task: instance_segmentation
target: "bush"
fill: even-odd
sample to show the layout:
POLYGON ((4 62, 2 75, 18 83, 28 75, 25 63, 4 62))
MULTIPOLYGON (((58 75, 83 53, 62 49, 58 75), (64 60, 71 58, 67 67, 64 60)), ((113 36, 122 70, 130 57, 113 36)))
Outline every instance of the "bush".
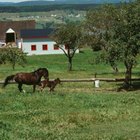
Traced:
POLYGON ((26 59, 26 54, 23 53, 19 48, 15 47, 14 48, 12 47, 3 47, 5 48, 1 48, 0 51, 0 64, 5 64, 6 62, 10 62, 12 64, 12 68, 15 69, 15 67, 16 63, 17 63, 22 66, 25 66, 23 65, 27 62, 26 59))

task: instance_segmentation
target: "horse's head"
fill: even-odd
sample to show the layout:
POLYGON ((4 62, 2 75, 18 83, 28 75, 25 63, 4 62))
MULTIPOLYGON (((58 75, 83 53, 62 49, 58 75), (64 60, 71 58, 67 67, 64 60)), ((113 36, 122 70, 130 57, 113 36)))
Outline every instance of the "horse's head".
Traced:
POLYGON ((57 84, 61 84, 61 82, 59 78, 56 78, 55 81, 57 84))
POLYGON ((37 73, 41 78, 42 76, 46 79, 50 78, 49 77, 49 73, 47 69, 45 68, 40 68, 36 70, 35 73, 37 73))

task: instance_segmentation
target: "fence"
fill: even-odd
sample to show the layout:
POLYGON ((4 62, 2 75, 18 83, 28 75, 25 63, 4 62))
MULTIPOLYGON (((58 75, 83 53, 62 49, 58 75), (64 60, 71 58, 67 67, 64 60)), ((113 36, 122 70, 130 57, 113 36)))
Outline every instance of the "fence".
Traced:
MULTIPOLYGON (((122 82, 126 79, 122 78, 90 78, 86 79, 61 79, 61 82, 94 82, 98 80, 100 81, 111 82, 122 82)), ((130 80, 132 81, 140 81, 140 78, 134 78, 132 79, 130 80)), ((13 81, 10 81, 9 84, 14 84, 17 82, 13 81)), ((3 84, 4 82, 5 81, 0 81, 0 84, 3 84)), ((50 79, 50 81, 53 81, 55 79, 50 79)))

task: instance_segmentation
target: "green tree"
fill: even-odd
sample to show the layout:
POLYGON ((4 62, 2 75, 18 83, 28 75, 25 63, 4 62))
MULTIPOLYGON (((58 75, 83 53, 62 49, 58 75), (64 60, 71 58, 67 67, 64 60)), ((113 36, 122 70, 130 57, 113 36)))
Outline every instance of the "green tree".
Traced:
POLYGON ((104 60, 109 63, 112 67, 117 68, 117 62, 119 61, 123 62, 126 69, 125 74, 124 88, 129 88, 131 84, 131 79, 133 66, 136 64, 136 60, 138 53, 139 55, 140 47, 140 17, 140 1, 136 1, 126 4, 122 4, 118 7, 117 7, 110 5, 105 6, 98 10, 93 12, 93 11, 88 12, 87 14, 86 21, 87 19, 86 26, 87 28, 90 33, 90 37, 94 37, 91 41, 91 44, 93 40, 99 40, 95 42, 93 43, 97 44, 96 42, 101 46, 102 52, 100 56, 100 58, 104 58, 101 60, 104 60))
POLYGON ((15 65, 18 64, 22 66, 25 66, 23 65, 27 62, 26 59, 26 54, 23 53, 19 48, 15 47, 2 47, 4 48, 0 48, 0 64, 5 64, 6 62, 10 62, 8 63, 12 64, 12 68, 15 69, 15 65))
POLYGON ((79 47, 80 46, 80 42, 82 34, 80 25, 78 23, 78 25, 72 22, 71 22, 67 24, 65 24, 59 27, 51 37, 54 39, 58 46, 64 53, 65 55, 68 59, 68 70, 71 71, 72 69, 72 61, 76 51, 79 47), (66 48, 65 50, 64 48, 64 44, 66 48))
POLYGON ((102 50, 102 52, 100 56, 99 56, 97 60, 100 62, 100 61, 104 61, 107 63, 109 63, 115 72, 118 72, 117 64, 118 58, 119 48, 115 47, 113 41, 111 44, 111 38, 113 34, 112 28, 114 23, 114 20, 111 14, 111 12, 114 13, 116 13, 116 10, 114 6, 110 5, 106 5, 94 10, 96 9, 88 11, 86 17, 85 29, 86 31, 86 36, 85 36, 87 44, 92 47, 93 51, 97 51, 102 50))
POLYGON ((6 55, 7 56, 6 48, 0 48, 0 64, 5 64, 6 62, 6 57, 7 59, 6 55))
POLYGON ((140 47, 140 10, 140 1, 138 2, 131 3, 127 5, 122 5, 122 6, 118 13, 120 13, 116 16, 115 21, 115 25, 113 29, 115 32, 113 39, 115 40, 115 44, 120 47, 121 47, 121 58, 123 61, 126 69, 125 76, 125 86, 128 87, 131 85, 131 79, 133 66, 136 64, 136 60, 138 53, 139 55, 140 47))

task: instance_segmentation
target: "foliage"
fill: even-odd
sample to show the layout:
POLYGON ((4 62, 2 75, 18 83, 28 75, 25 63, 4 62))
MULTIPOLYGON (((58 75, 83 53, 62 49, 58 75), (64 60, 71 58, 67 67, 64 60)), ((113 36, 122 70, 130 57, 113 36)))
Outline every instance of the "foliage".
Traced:
POLYGON ((118 7, 115 7, 111 5, 104 6, 96 11, 89 11, 87 14, 87 21, 86 26, 88 30, 90 38, 94 38, 90 40, 95 46, 99 44, 102 51, 102 57, 99 58, 102 58, 107 62, 117 71, 117 64, 118 60, 123 62, 126 69, 125 81, 125 85, 127 89, 131 84, 131 76, 132 70, 134 66, 136 63, 136 58, 139 53, 140 47, 140 40, 139 42, 140 34, 140 28, 139 30, 140 22, 140 5, 138 1, 127 4, 122 4, 118 7))
POLYGON ((15 69, 15 67, 16 63, 22 66, 24 66, 24 65, 26 62, 26 57, 25 59, 26 56, 19 48, 15 47, 4 47, 0 49, 0 62, 1 64, 5 64, 6 62, 10 62, 12 64, 12 68, 15 69))
POLYGON ((72 69, 72 60, 74 56, 76 51, 79 47, 81 39, 82 34, 80 25, 73 22, 70 22, 66 24, 59 27, 52 36, 52 37, 55 41, 60 49, 62 49, 68 59, 69 64, 68 69, 70 72, 72 69), (67 50, 67 52, 64 48, 64 45, 67 50))
POLYGON ((5 64, 6 63, 6 59, 7 53, 6 48, 0 48, 0 64, 5 64))
POLYGON ((113 36, 116 41, 115 43, 120 47, 122 52, 120 56, 123 61, 126 68, 126 84, 130 84, 128 83, 131 78, 131 72, 133 67, 136 63, 136 58, 139 53, 140 49, 140 39, 139 41, 140 35, 140 28, 139 30, 140 22, 140 3, 136 2, 129 5, 122 5, 122 6, 119 12, 119 15, 116 16, 115 23, 116 23, 114 27, 115 35, 113 36))

